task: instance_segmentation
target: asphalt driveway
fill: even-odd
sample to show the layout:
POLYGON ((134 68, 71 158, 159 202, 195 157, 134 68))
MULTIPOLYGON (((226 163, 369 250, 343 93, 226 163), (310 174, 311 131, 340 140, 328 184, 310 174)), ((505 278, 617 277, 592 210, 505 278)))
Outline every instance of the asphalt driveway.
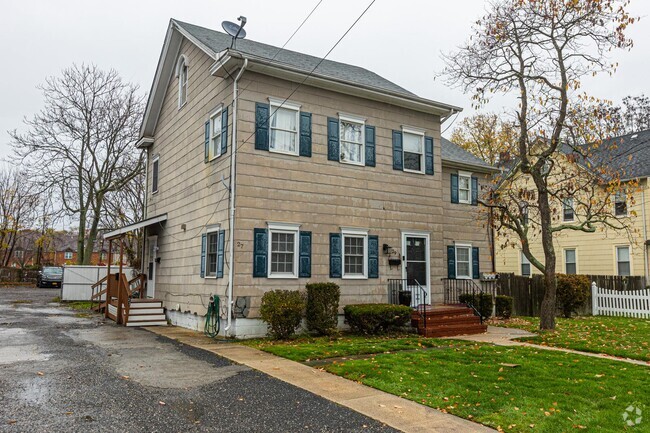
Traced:
POLYGON ((185 346, 142 330, 118 326, 97 316, 81 317, 74 311, 51 302, 59 291, 51 289, 0 288, 0 432, 204 432, 345 432, 356 431, 391 432, 395 430, 358 413, 271 377, 201 350, 185 346))

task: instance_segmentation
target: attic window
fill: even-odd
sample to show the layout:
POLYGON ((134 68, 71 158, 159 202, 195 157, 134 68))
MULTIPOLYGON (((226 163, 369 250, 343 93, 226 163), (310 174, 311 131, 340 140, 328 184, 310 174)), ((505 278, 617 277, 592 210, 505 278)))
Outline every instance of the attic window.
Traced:
POLYGON ((187 101, 188 77, 188 64, 187 60, 185 56, 181 56, 178 61, 176 75, 178 78, 178 105, 179 109, 183 107, 187 101))

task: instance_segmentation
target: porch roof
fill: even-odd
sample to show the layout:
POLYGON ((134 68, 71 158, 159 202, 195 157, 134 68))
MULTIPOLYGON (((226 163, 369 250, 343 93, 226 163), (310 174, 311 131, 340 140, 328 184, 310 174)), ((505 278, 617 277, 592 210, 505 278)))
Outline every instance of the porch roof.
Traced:
POLYGON ((167 220, 167 213, 161 215, 152 217, 133 224, 127 225, 115 230, 108 232, 104 235, 105 239, 110 240, 118 237, 131 231, 136 230, 140 228, 147 227, 159 223, 163 222, 167 220))

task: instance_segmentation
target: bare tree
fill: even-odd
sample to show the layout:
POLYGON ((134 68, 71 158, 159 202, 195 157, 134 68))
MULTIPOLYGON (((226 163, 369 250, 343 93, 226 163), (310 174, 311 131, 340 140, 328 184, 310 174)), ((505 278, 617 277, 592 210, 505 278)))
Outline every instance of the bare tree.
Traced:
POLYGON ((556 255, 552 236, 563 230, 594 232, 602 223, 618 230, 622 225, 611 219, 609 200, 599 205, 591 201, 607 197, 621 184, 619 174, 602 164, 595 166, 592 162, 601 144, 591 131, 593 125, 582 116, 574 116, 590 99, 579 95, 581 80, 601 72, 613 73, 616 67, 606 56, 615 48, 631 48, 632 42, 625 34, 627 27, 635 21, 626 11, 627 1, 611 0, 502 0, 491 4, 487 14, 475 24, 471 40, 446 58, 446 72, 450 82, 472 93, 477 106, 488 102, 492 94, 517 94, 518 106, 513 109, 511 119, 517 127, 515 156, 518 162, 499 182, 499 192, 481 200, 483 204, 495 211, 497 224, 518 236, 522 251, 532 264, 544 274, 546 289, 541 307, 540 328, 554 330, 556 305, 556 255), (532 227, 540 233, 544 257, 535 257, 530 250, 530 231, 531 203, 538 223, 532 227), (561 220, 561 212, 572 200, 577 217, 573 222, 561 220), (575 137, 576 141, 569 151, 564 147, 565 142, 575 137), (529 188, 518 186, 523 181, 528 182, 529 188))
POLYGON ((41 88, 44 96, 44 108, 31 119, 23 121, 29 130, 25 133, 11 132, 16 161, 23 163, 31 176, 38 181, 42 189, 57 197, 67 215, 77 220, 79 225, 77 255, 79 264, 89 264, 107 196, 125 186, 143 170, 143 155, 135 147, 144 104, 137 86, 123 81, 115 70, 103 71, 93 65, 74 66, 63 71, 61 77, 49 77, 41 88))
POLYGON ((34 221, 39 200, 39 196, 34 185, 26 174, 11 168, 3 167, 0 172, 0 265, 8 266, 14 254, 15 248, 26 229, 31 228, 34 221))

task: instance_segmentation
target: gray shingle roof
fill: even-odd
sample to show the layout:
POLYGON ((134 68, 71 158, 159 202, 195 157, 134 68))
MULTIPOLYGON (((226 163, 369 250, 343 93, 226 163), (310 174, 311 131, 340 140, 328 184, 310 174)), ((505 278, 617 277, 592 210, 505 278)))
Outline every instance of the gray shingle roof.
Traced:
POLYGON ((602 152, 598 157, 620 170, 622 179, 632 179, 650 176, 650 129, 613 138, 607 141, 601 146, 602 152))
POLYGON ((441 152, 443 161, 448 161, 471 165, 490 170, 490 169, 494 169, 491 165, 460 147, 447 139, 443 137, 441 140, 441 152))
MULTIPOLYGON (((392 82, 372 72, 360 67, 328 60, 324 60, 313 73, 320 75, 351 82, 364 86, 413 97, 415 95, 392 82)), ((289 50, 283 49, 248 39, 243 39, 236 42, 235 50, 247 54, 269 60, 273 59, 274 64, 284 65, 307 72, 311 72, 321 59, 317 57, 289 50)), ((229 48, 231 44, 231 37, 224 33, 180 21, 173 20, 177 25, 210 49, 217 53, 229 48)))

